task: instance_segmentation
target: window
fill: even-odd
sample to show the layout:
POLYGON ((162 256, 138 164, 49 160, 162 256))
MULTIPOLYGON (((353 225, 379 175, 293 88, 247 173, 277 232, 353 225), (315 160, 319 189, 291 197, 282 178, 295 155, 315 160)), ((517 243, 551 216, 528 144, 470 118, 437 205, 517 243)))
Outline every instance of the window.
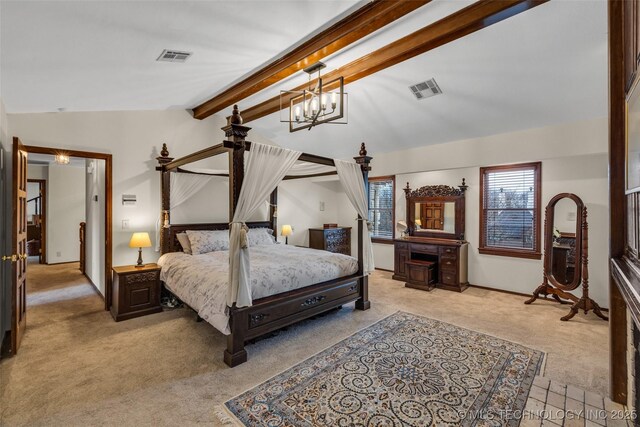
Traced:
POLYGON ((373 242, 384 243, 391 243, 394 236, 395 212, 395 176, 387 176, 385 177, 369 178, 369 219, 372 229, 371 237, 373 242))
POLYGON ((541 162, 532 163, 480 168, 481 205, 480 224, 480 236, 479 253, 486 254, 541 259, 540 246, 541 162))

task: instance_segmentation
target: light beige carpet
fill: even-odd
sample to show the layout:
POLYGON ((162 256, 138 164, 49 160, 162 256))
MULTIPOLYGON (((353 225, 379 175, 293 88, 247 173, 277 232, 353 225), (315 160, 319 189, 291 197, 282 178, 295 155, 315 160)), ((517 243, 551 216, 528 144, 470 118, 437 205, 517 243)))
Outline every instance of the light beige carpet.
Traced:
POLYGON ((249 362, 232 369, 222 363, 225 337, 205 322, 196 323, 194 313, 184 308, 117 323, 103 309, 103 302, 73 264, 54 266, 29 265, 29 301, 27 315, 27 332, 18 356, 0 361, 0 424, 4 426, 25 425, 216 425, 214 407, 397 310, 423 315, 548 352, 545 376, 603 394, 608 384, 608 324, 593 315, 578 314, 570 323, 559 320, 568 307, 542 301, 531 306, 523 306, 524 297, 471 288, 461 294, 440 290, 426 292, 405 288, 403 283, 391 280, 388 272, 375 272, 370 281, 371 310, 354 312, 352 305, 322 318, 292 327, 277 336, 248 346, 249 362))

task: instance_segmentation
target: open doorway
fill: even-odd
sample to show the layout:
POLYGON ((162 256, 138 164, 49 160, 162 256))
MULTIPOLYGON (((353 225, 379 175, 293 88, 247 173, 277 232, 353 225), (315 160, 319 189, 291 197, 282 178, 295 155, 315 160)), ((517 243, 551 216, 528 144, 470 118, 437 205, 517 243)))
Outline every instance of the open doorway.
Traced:
POLYGON ((90 297, 90 310, 108 310, 111 304, 111 199, 112 195, 111 154, 75 151, 22 145, 16 137, 14 143, 14 160, 19 159, 15 164, 27 166, 12 175, 18 195, 24 194, 23 198, 18 198, 18 217, 14 218, 14 226, 23 240, 18 246, 16 258, 20 266, 14 285, 14 295, 27 295, 14 300, 22 301, 13 312, 13 324, 20 326, 12 329, 12 353, 16 354, 23 334, 28 330, 26 319, 29 309, 33 309, 32 323, 46 322, 58 315, 63 319, 75 318, 87 305, 85 297, 90 297), (20 224, 27 224, 26 229, 20 224), (96 292, 104 301, 97 297, 96 292))
MULTIPOLYGON (((46 211, 47 202, 46 197, 46 179, 37 179, 28 177, 27 182, 27 255, 29 258, 29 262, 36 262, 40 264, 46 264, 46 222, 47 218, 46 211)), ((30 175, 33 173, 30 166, 30 175)))

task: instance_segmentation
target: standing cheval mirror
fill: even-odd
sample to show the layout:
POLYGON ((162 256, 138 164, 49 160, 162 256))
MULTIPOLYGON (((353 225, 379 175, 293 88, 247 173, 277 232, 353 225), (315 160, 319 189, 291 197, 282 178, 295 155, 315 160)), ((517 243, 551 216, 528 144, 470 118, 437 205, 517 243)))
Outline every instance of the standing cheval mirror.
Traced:
POLYGON ((549 202, 545 210, 545 246, 543 276, 543 283, 534 291, 532 297, 524 303, 531 304, 541 295, 550 295, 561 304, 573 304, 568 314, 560 319, 567 322, 581 309, 586 313, 590 310, 603 319, 608 320, 601 310, 598 304, 589 297, 588 274, 588 235, 587 210, 583 202, 577 195, 569 193, 562 193, 553 197, 549 202), (582 286, 582 296, 579 298, 570 292, 582 286))

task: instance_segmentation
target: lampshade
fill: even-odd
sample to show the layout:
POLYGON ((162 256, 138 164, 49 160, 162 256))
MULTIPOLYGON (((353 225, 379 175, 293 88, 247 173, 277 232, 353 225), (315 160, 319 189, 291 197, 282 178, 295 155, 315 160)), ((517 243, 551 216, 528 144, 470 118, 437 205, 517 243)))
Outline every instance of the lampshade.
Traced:
POLYGON ((133 234, 129 243, 129 247, 134 248, 150 247, 152 246, 150 238, 148 232, 137 232, 133 234))
POLYGON ((283 225, 282 228, 281 235, 286 237, 292 234, 292 226, 290 225, 283 225))
POLYGON ((421 220, 420 219, 416 219, 414 222, 416 225, 421 226, 422 226, 421 220))

